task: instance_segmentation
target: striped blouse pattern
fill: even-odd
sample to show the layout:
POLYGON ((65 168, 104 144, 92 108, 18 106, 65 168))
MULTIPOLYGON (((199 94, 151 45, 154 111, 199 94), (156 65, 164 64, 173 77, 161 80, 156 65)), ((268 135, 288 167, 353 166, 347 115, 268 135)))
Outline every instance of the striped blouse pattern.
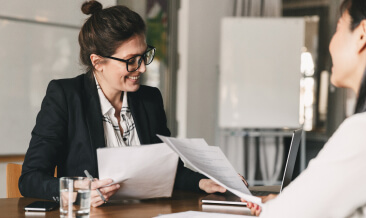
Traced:
POLYGON ((103 124, 105 136, 105 142, 107 147, 114 147, 135 146, 139 146, 140 143, 135 125, 127 100, 127 92, 123 92, 123 96, 122 107, 120 113, 120 125, 123 130, 123 135, 122 135, 119 127, 117 118, 114 116, 115 110, 113 106, 105 96, 95 76, 97 88, 101 106, 103 124))

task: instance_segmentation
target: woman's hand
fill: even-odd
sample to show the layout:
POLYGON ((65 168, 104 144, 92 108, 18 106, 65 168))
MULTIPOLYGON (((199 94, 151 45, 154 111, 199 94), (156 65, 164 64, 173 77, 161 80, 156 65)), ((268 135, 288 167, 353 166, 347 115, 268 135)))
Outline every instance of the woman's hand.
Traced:
POLYGON ((117 192, 120 187, 120 185, 119 184, 115 184, 108 186, 107 185, 111 184, 113 181, 112 179, 108 179, 100 180, 96 179, 92 182, 91 187, 91 206, 96 207, 97 207, 103 204, 104 202, 96 190, 98 188, 101 193, 106 200, 107 202, 111 196, 117 192), (103 187, 106 186, 107 186, 108 187, 103 187))
POLYGON ((226 189, 223 187, 217 184, 213 181, 210 179, 201 179, 199 182, 199 188, 204 191, 208 193, 212 193, 219 192, 223 193, 226 192, 226 189))
MULTIPOLYGON (((247 209, 248 207, 251 211, 251 214, 257 216, 259 216, 261 212, 261 207, 259 205, 249 202, 248 202, 243 199, 240 200, 243 202, 247 202, 247 209)), ((262 200, 263 203, 265 203, 270 200, 275 199, 273 198, 277 197, 277 194, 271 194, 267 196, 259 196, 262 200)))

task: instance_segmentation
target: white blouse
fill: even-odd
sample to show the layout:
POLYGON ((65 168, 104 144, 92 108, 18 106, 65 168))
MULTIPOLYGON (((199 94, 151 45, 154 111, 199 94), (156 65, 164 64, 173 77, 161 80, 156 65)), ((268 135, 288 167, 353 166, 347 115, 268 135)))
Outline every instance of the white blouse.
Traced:
POLYGON ((265 204, 260 217, 283 218, 313 218, 366 217, 366 113, 360 113, 352 116, 344 121, 319 153, 315 159, 311 160, 307 169, 296 178, 279 196, 265 204))
POLYGON ((105 138, 105 142, 107 147, 137 146, 141 145, 138 136, 134 121, 128 104, 127 97, 127 92, 124 92, 123 95, 122 107, 120 113, 120 125, 123 130, 123 137, 121 134, 117 119, 114 115, 115 113, 115 109, 109 101, 105 96, 95 76, 99 98, 101 106, 102 115, 105 138))

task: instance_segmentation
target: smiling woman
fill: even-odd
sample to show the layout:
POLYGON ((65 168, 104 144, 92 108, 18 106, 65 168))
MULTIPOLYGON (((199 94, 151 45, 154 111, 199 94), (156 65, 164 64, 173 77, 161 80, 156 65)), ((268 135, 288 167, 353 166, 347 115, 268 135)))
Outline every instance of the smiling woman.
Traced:
MULTIPOLYGON (((98 178, 98 171, 96 149, 102 147, 112 147, 137 146, 162 142, 156 135, 170 136, 170 132, 166 124, 166 116, 160 91, 156 88, 140 85, 141 77, 146 70, 146 66, 152 62, 155 54, 155 47, 147 45, 145 34, 145 23, 139 15, 124 6, 115 6, 103 9, 102 5, 96 1, 87 1, 82 6, 82 12, 90 16, 85 22, 79 34, 80 59, 87 72, 74 78, 68 79, 54 80, 50 82, 34 127, 31 141, 24 162, 21 176, 19 180, 19 188, 23 196, 50 199, 56 199, 59 195, 59 180, 51 176, 57 165, 57 177, 74 176, 84 176, 84 170, 88 170, 93 177, 98 178)), ((226 191, 203 176, 184 167, 183 162, 179 161, 175 182, 175 188, 196 191, 203 190, 209 192, 226 191)), ((111 185, 111 178, 92 182, 91 205, 95 207, 105 203, 95 189, 99 189, 106 201, 120 188, 119 184, 111 185)))

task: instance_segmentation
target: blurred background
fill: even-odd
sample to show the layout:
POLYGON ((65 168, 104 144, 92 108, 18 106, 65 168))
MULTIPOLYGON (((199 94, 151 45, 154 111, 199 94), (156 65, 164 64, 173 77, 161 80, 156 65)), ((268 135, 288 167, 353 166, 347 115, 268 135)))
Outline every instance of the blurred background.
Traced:
MULTIPOLYGON (((304 134, 296 168, 295 177, 303 170, 345 118, 353 114, 355 95, 349 90, 334 88, 329 81, 332 65, 328 47, 340 15, 339 8, 341 0, 100 0, 104 7, 116 5, 125 5, 140 14, 147 24, 147 42, 157 48, 156 57, 142 78, 144 84, 158 87, 163 95, 168 124, 173 136, 183 138, 204 138, 209 145, 220 146, 237 171, 247 177, 251 185, 279 184, 293 129, 304 128, 304 134)), ((85 72, 79 61, 79 46, 77 40, 80 28, 87 16, 83 15, 80 9, 83 0, 48 1, 44 0, 18 0, 10 1, 0 0, 0 105, 0 139, 0 198, 6 196, 5 168, 8 162, 22 163, 30 140, 32 129, 49 81, 53 79, 72 77, 85 72)))

